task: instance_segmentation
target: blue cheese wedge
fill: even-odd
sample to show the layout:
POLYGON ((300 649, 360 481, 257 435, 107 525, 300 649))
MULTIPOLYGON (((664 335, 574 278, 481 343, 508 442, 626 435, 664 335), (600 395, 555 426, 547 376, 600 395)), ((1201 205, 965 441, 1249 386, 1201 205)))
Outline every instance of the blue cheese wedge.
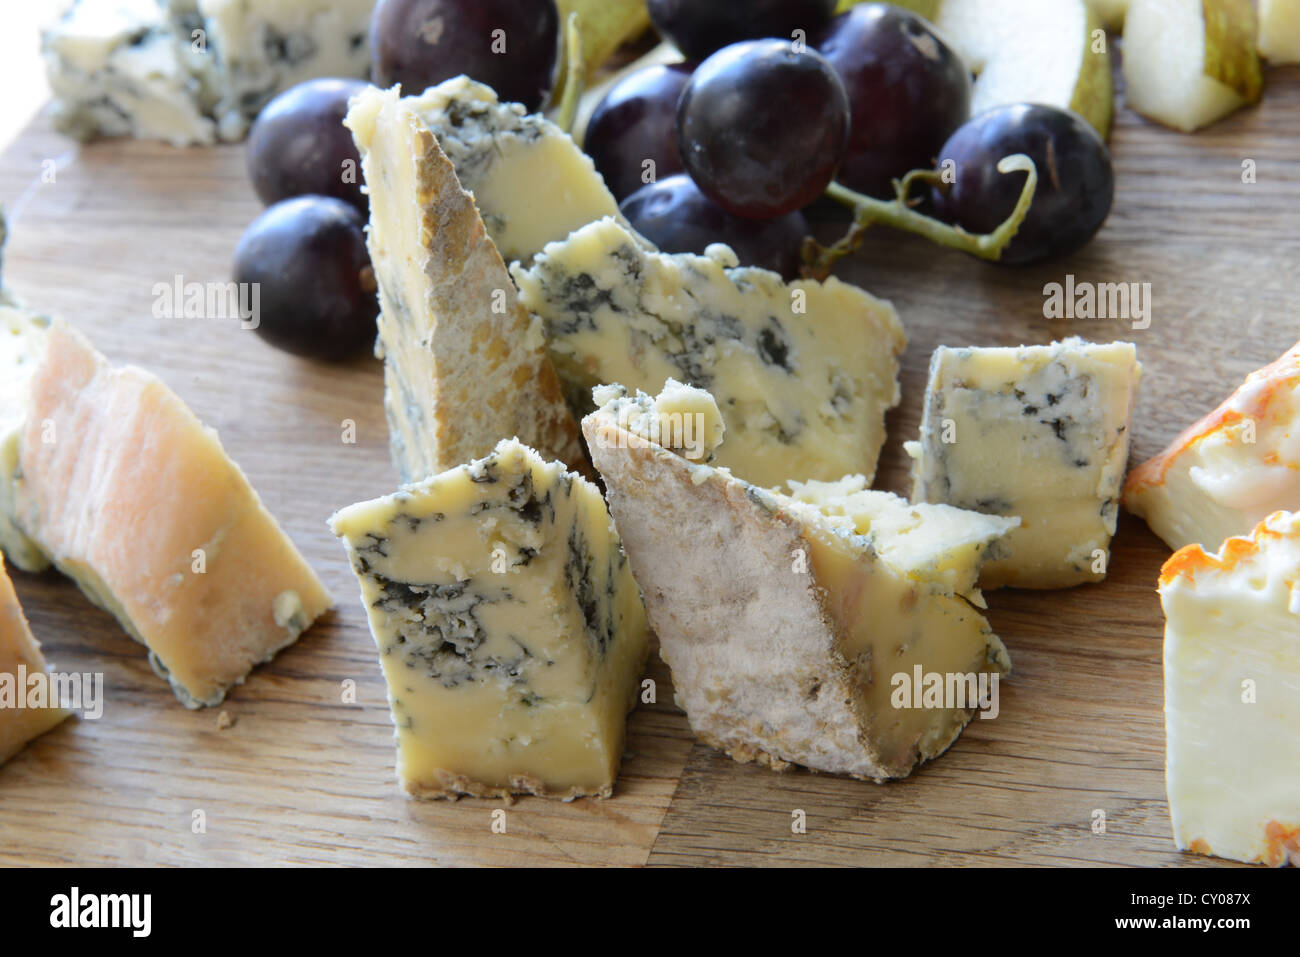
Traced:
POLYGON ((416 481, 488 454, 500 439, 513 436, 549 457, 576 466, 584 461, 576 424, 565 403, 546 348, 542 322, 531 317, 518 301, 516 289, 475 205, 415 104, 395 89, 384 91, 371 87, 355 96, 345 121, 358 144, 370 197, 369 251, 379 288, 378 351, 385 363, 385 400, 392 454, 403 482, 416 481))
POLYGON ((276 94, 299 83, 319 77, 367 77, 370 67, 369 24, 376 0, 196 0, 216 63, 217 101, 214 114, 222 140, 242 140, 253 119, 276 94))
POLYGON ((61 17, 43 33, 43 51, 56 104, 55 119, 62 130, 76 137, 119 136, 164 140, 178 146, 240 140, 262 107, 277 93, 305 80, 323 76, 366 77, 369 67, 368 27, 375 0, 69 0, 61 17))
POLYGON ((493 88, 461 76, 444 82, 410 99, 410 104, 433 133, 453 165, 462 186, 472 194, 488 232, 505 261, 529 261, 549 242, 561 240, 584 225, 606 216, 622 220, 616 201, 590 159, 567 134, 540 114, 528 114, 521 104, 500 102, 493 88))
POLYGON ((175 15, 159 0, 73 0, 58 20, 43 33, 43 53, 55 102, 54 121, 66 133, 84 139, 100 136, 125 136, 163 140, 178 146, 215 142, 217 126, 206 107, 213 95, 205 83, 204 57, 191 57, 191 42, 184 16, 175 15))
POLYGON ((331 519, 332 529, 344 542, 358 580, 388 686, 397 746, 399 780, 416 797, 495 796, 524 793, 563 798, 611 794, 623 750, 626 716, 634 703, 648 648, 645 611, 600 492, 593 484, 513 440, 504 440, 487 456, 402 489, 393 495, 344 508, 331 519))
POLYGON ((575 410, 591 410, 590 389, 610 381, 655 395, 670 378, 710 391, 726 419, 729 441, 719 450, 716 462, 756 485, 773 486, 790 479, 836 480, 849 473, 872 477, 885 436, 884 415, 899 401, 898 360, 907 340, 893 306, 839 280, 785 282, 775 272, 738 267, 734 252, 724 245, 711 246, 707 255, 656 253, 615 220, 607 217, 581 228, 562 242, 549 244, 527 270, 518 264, 512 269, 524 305, 545 322, 552 358, 575 410))
POLYGON ((1299 343, 1280 358, 1250 375, 1244 384, 1215 409, 1180 433, 1163 452, 1132 470, 1124 486, 1124 507, 1144 520, 1174 550, 1195 542, 1214 550, 1228 537, 1248 534, 1264 518, 1278 510, 1300 510, 1300 347, 1299 343))
POLYGON ((1207 553, 1198 543, 1180 549, 1163 566, 1159 588, 1166 621, 1164 648, 1167 789, 1175 842, 1180 849, 1242 861, 1300 866, 1300 515, 1279 511, 1258 525, 1249 536, 1229 538, 1218 552, 1207 553))
MULTIPOLYGON (((912 708, 895 694, 915 673, 937 674, 953 688, 992 687, 1011 667, 1004 647, 974 606, 954 591, 958 582, 970 588, 982 556, 1014 522, 973 516, 981 531, 961 533, 982 547, 956 545, 947 554, 936 544, 914 549, 902 539, 921 536, 891 517, 860 535, 858 523, 876 503, 860 506, 819 490, 815 505, 743 482, 726 468, 698 464, 626 427, 617 396, 582 422, 594 463, 606 483, 610 506, 672 677, 676 697, 699 739, 742 762, 756 761, 780 771, 794 765, 876 781, 902 777, 950 746, 979 706, 976 692, 912 708)), ((933 541, 957 526, 942 509, 933 541)), ((908 508, 902 501, 882 504, 881 512, 908 508)))
POLYGON ((1007 555, 985 564, 979 583, 984 587, 1060 588, 1104 579, 1130 444, 1130 423, 1140 375, 1135 346, 1128 343, 1092 344, 1073 338, 1047 346, 1004 348, 938 348, 932 358, 919 441, 905 446, 914 460, 912 501, 947 504, 989 514, 1018 517, 1022 522, 1006 539, 1007 555))

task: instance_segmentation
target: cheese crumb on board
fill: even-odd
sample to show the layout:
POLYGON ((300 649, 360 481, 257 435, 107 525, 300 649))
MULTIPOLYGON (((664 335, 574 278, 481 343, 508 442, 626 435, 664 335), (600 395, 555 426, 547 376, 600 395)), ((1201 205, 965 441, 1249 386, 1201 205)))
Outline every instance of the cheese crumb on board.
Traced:
MULTIPOLYGON (((873 506, 818 491, 808 493, 821 507, 748 484, 724 468, 697 465, 621 425, 616 399, 582 421, 593 461, 606 483, 610 505, 678 697, 698 738, 738 760, 786 770, 791 764, 878 781, 905 776, 949 747, 980 705, 976 696, 913 707, 895 695, 917 672, 963 688, 990 687, 1011 668, 1004 646, 974 607, 953 589, 957 582, 970 589, 983 554, 1015 524, 1010 520, 971 515, 981 547, 911 547, 900 539, 922 535, 890 516, 864 536, 857 529, 873 506)), ((865 493, 882 513, 911 507, 887 493, 865 493)), ((956 526, 946 510, 935 509, 938 539, 956 526)))
POLYGON ((331 519, 331 527, 343 541, 358 580, 387 683, 396 741, 398 778, 409 794, 424 798, 533 794, 564 799, 611 795, 623 751, 626 715, 633 708, 647 652, 645 611, 600 492, 594 485, 514 440, 503 440, 488 456, 403 488, 392 495, 344 508, 331 519))
POLYGON ((982 587, 1060 588, 1105 579, 1130 443, 1130 425, 1141 369, 1132 343, 1095 344, 1074 337, 1051 345, 1002 348, 938 348, 932 356, 919 441, 905 445, 914 462, 912 499, 916 502, 943 503, 988 514, 1018 517, 1022 522, 1005 540, 1006 555, 985 565, 979 579, 982 587))
POLYGON ((1166 620, 1164 647, 1167 788, 1175 841, 1180 849, 1242 861, 1300 866, 1300 513, 1276 512, 1245 537, 1227 538, 1219 551, 1207 553, 1198 543, 1181 548, 1163 565, 1159 589, 1166 620))
POLYGON ((1151 529, 1174 550, 1195 542, 1214 550, 1228 537, 1248 534, 1261 521, 1277 510, 1300 510, 1300 347, 1299 343, 1281 357, 1253 373, 1222 404, 1178 435, 1164 451, 1132 470, 1124 487, 1124 506, 1147 522, 1151 529))
POLYGON ((31 379, 26 417, 18 441, 18 474, 13 487, 14 521, 60 571, 72 578, 91 601, 113 614, 128 633, 148 648, 151 663, 187 707, 214 706, 257 665, 291 643, 333 604, 323 585, 262 503, 239 467, 229 459, 217 438, 163 382, 136 367, 113 367, 77 332, 57 321, 47 333, 45 351, 31 379))

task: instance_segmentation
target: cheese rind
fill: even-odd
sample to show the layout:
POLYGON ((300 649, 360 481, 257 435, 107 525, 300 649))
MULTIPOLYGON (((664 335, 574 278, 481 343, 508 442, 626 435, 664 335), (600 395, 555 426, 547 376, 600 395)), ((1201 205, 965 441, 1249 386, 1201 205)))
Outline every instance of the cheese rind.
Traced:
POLYGON ((239 467, 227 457, 216 436, 160 380, 134 367, 112 368, 79 333, 58 322, 48 331, 45 352, 32 377, 27 415, 19 439, 19 475, 14 484, 14 518, 21 529, 96 604, 112 613, 129 633, 149 649, 151 662, 187 708, 216 704, 257 665, 291 643, 332 604, 328 594, 296 548, 261 503, 239 467))
POLYGON ((1174 550, 1195 542, 1214 550, 1229 536, 1245 535, 1272 512, 1288 509, 1300 510, 1300 347, 1299 343, 1280 358, 1249 375, 1244 384, 1214 410, 1179 434, 1164 451, 1132 470, 1124 486, 1124 507, 1144 520, 1174 550))
POLYGON ((504 440, 486 457, 403 488, 393 495, 344 508, 331 519, 332 529, 344 542, 357 577, 388 686, 398 752, 398 776, 407 791, 416 797, 493 796, 527 793, 563 798, 611 794, 623 749, 626 715, 634 704, 648 646, 644 608, 598 488, 514 440, 504 440))
POLYGON ((1007 556, 985 564, 979 581, 982 587, 1058 588, 1104 579, 1129 449, 1131 416, 1140 375, 1135 346, 1128 343, 1094 344, 1073 338, 1044 347, 937 349, 932 358, 919 441, 905 446, 914 459, 912 500, 918 502, 942 503, 989 514, 1020 517, 1021 525, 1006 537, 1007 556))
POLYGON ((1004 648, 984 619, 946 583, 954 577, 972 579, 976 572, 953 573, 906 562, 900 549, 898 566, 881 558, 872 540, 818 508, 741 481, 725 469, 696 464, 622 426, 614 409, 606 406, 582 420, 593 460, 605 481, 610 504, 664 658, 671 668, 675 695, 699 739, 742 762, 757 761, 780 771, 794 764, 876 781, 905 776, 920 762, 944 752, 971 718, 974 707, 896 708, 893 696, 898 674, 910 678, 915 668, 944 675, 999 676, 1011 668, 1004 648))
POLYGON ((369 251, 380 291, 379 349, 385 363, 386 403, 392 454, 403 482, 416 481, 488 454, 501 439, 514 436, 543 454, 575 466, 584 461, 574 419, 566 406, 546 351, 542 326, 524 310, 504 264, 471 198, 412 100, 400 98, 399 91, 368 88, 355 96, 345 122, 358 144, 370 198, 369 251))
POLYGON ((1167 788, 1175 841, 1180 849, 1249 862, 1300 865, 1300 515, 1279 511, 1258 525, 1250 536, 1229 538, 1217 553, 1207 553, 1198 543, 1180 549, 1163 566, 1159 588, 1166 619, 1164 646, 1167 788))
POLYGON ((847 474, 873 475, 884 438, 884 414, 899 402, 898 359, 907 341, 893 306, 839 280, 784 282, 778 274, 759 269, 737 268, 735 254, 723 245, 710 246, 709 255, 663 254, 646 249, 633 234, 612 219, 602 219, 575 232, 564 241, 548 245, 527 270, 517 264, 512 270, 524 305, 545 322, 552 356, 573 408, 580 412, 591 409, 590 389, 614 382, 655 395, 670 377, 711 392, 726 420, 729 440, 718 452, 716 462, 758 486, 774 486, 788 479, 838 479, 847 474))
MULTIPOLYGON (((0 556, 0 677, 13 687, 15 695, 26 695, 27 687, 17 687, 19 676, 47 672, 48 668, 24 616, 3 561, 0 556)), ((13 702, 5 701, 0 707, 0 765, 12 757, 28 742, 59 724, 70 715, 69 711, 55 704, 34 708, 19 705, 16 696, 13 702)))
POLYGON ((500 102, 493 88, 460 75, 407 100, 433 134, 454 167, 461 185, 470 192, 493 242, 506 262, 531 260, 549 242, 561 240, 584 225, 609 215, 624 223, 616 202, 591 160, 564 131, 540 114, 528 114, 521 104, 500 102))

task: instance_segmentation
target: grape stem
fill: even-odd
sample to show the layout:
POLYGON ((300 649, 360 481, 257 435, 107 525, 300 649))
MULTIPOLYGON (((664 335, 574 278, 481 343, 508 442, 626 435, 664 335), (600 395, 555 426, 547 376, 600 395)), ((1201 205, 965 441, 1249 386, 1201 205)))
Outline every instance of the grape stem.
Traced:
POLYGON ((1028 174, 1017 203, 1010 216, 990 234, 975 234, 917 212, 910 195, 914 182, 923 181, 936 185, 942 183, 942 175, 938 170, 915 169, 894 182, 896 199, 886 201, 860 194, 832 181, 825 193, 828 197, 854 210, 854 222, 848 233, 833 245, 823 247, 810 237, 805 243, 803 273, 809 278, 824 279, 839 260, 853 254, 860 246, 867 228, 877 223, 920 235, 939 245, 963 251, 986 260, 996 261, 1017 233, 1029 210, 1037 187, 1038 175, 1034 161, 1025 154, 1014 154, 1001 159, 996 167, 1003 175, 1022 171, 1028 174))
POLYGON ((577 12, 571 12, 568 16, 565 25, 565 38, 566 62, 563 92, 556 120, 557 125, 567 133, 571 134, 576 119, 579 101, 585 86, 585 68, 582 38, 579 26, 579 16, 577 12))

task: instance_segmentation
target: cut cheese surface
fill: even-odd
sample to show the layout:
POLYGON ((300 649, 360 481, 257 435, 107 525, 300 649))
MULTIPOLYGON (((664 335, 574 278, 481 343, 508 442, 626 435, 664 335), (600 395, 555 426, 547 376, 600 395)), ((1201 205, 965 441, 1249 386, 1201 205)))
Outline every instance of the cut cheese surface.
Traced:
POLYGON ((4 565, 0 557, 0 682, 7 685, 6 693, 0 693, 0 765, 12 757, 29 741, 51 729, 69 716, 70 712, 58 706, 28 707, 25 698, 26 688, 20 685, 19 679, 35 674, 48 672, 38 644, 31 633, 4 565))
POLYGON ((985 564, 979 583, 984 587, 1058 588, 1104 579, 1130 444, 1130 425, 1140 374, 1134 345, 1127 343, 1094 344, 1073 338, 1047 346, 1007 348, 938 348, 932 357, 919 442, 906 444, 914 462, 912 499, 1021 519, 1005 541, 1006 555, 985 564))
POLYGON ((462 187, 451 164, 411 101, 400 97, 398 91, 370 88, 356 95, 346 119, 360 150, 370 200, 369 251, 380 289, 379 351, 385 362, 385 402, 393 457, 403 482, 416 481, 488 454, 500 440, 514 436, 549 457, 577 467, 583 460, 576 423, 565 404, 545 346, 543 328, 520 306, 514 285, 470 195, 462 187))
POLYGON ((653 253, 617 221, 604 218, 545 248, 529 269, 513 268, 523 304, 545 322, 551 352, 572 406, 579 412, 591 410, 590 389, 609 382, 656 395, 669 378, 710 391, 725 417, 728 437, 715 462, 755 485, 774 486, 788 479, 836 480, 847 474, 873 476, 884 439, 884 413, 899 402, 898 359, 907 341, 893 306, 839 280, 785 282, 775 272, 736 267, 735 253, 723 245, 711 246, 708 255, 653 253))
MULTIPOLYGON (((742 762, 756 761, 780 770, 793 764, 877 781, 906 776, 920 763, 945 751, 979 707, 974 696, 915 708, 895 699, 896 691, 918 671, 978 684, 1011 670, 1005 648, 984 619, 949 583, 973 581, 980 558, 971 548, 944 568, 929 558, 912 565, 901 547, 888 562, 878 552, 894 534, 882 528, 869 537, 826 510, 834 496, 823 495, 821 508, 742 482, 726 469, 697 464, 625 428, 611 403, 584 419, 583 427, 594 462, 605 481, 611 508, 671 675, 676 696, 699 739, 742 762)), ((990 543, 1011 522, 985 518, 990 543)))
POLYGON ((1300 866, 1300 515, 1279 511, 1260 524, 1248 537, 1229 538, 1218 552, 1208 553, 1198 544, 1182 548, 1165 563, 1160 580, 1160 595, 1166 618, 1164 649, 1167 787, 1175 841, 1180 849, 1243 861, 1300 866))
POLYGON ((841 524, 854 534, 864 537, 880 558, 900 574, 920 580, 939 582, 981 607, 985 606, 976 584, 979 569, 986 562, 1007 556, 1003 540, 1020 524, 1018 518, 1004 518, 944 505, 912 504, 897 495, 868 489, 864 476, 848 476, 838 482, 790 482, 792 499, 818 507, 832 523, 841 524))
POLYGON ((132 636, 147 646, 154 668, 167 677, 179 699, 190 707, 216 704, 257 665, 291 643, 332 604, 325 589, 208 428, 159 379, 134 367, 114 368, 77 332, 58 322, 48 332, 45 353, 32 378, 28 413, 19 438, 19 476, 14 485, 15 522, 93 602, 112 613, 132 636))
POLYGON ((1165 450, 1133 470, 1124 486, 1124 506, 1142 519, 1173 549, 1196 542, 1214 550, 1228 537, 1248 534, 1261 520, 1278 510, 1300 511, 1300 347, 1299 343, 1280 358, 1255 372, 1221 405, 1182 432, 1165 450))
POLYGON ((390 496, 344 508, 331 519, 331 527, 344 542, 359 583, 388 688, 397 745, 399 781, 416 797, 493 796, 526 793, 563 798, 611 794, 623 751, 626 716, 634 703, 647 652, 645 611, 603 500, 596 486, 513 440, 506 440, 484 458, 405 487, 390 496))
POLYGON ((21 429, 26 416, 30 381, 43 353, 48 321, 17 305, 7 305, 0 297, 0 550, 14 566, 26 571, 40 571, 50 564, 39 548, 18 528, 13 519, 13 484, 18 468, 18 448, 21 429))
POLYGON ((531 260, 547 243, 564 239, 573 231, 607 215, 621 220, 617 202, 590 160, 569 135, 540 114, 528 114, 521 104, 500 102, 493 88, 461 76, 436 85, 407 101, 434 135, 455 169, 461 185, 471 193, 491 239, 506 262, 531 260))

